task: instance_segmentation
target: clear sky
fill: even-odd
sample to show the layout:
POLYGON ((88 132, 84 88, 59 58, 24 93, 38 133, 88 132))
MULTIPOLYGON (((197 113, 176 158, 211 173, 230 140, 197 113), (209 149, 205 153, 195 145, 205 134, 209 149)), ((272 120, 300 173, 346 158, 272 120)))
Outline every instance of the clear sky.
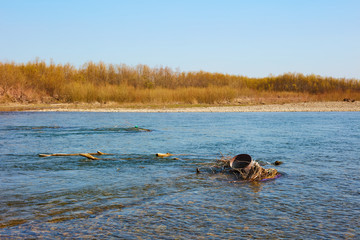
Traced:
POLYGON ((360 1, 356 0, 179 0, 9 0, 0 0, 0 61, 5 62, 25 63, 38 58, 47 62, 51 60, 57 64, 69 63, 78 67, 89 61, 134 66, 138 64, 145 64, 151 67, 169 66, 174 70, 219 72, 254 77, 264 77, 270 74, 277 75, 289 72, 360 79, 360 1))

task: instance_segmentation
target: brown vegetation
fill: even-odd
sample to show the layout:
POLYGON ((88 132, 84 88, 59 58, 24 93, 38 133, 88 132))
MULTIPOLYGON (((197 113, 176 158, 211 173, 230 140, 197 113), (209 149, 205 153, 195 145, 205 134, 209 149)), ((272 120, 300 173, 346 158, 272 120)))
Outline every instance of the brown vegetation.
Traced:
POLYGON ((97 63, 89 62, 78 68, 68 64, 64 65, 47 64, 43 61, 37 60, 26 64, 6 63, 0 63, 0 103, 16 102, 21 103, 76 103, 80 102, 89 103, 97 102, 102 104, 112 102, 126 104, 130 103, 149 104, 235 104, 246 105, 250 104, 316 101, 339 101, 345 99, 360 100, 360 82, 356 79, 333 78, 314 75, 305 75, 298 73, 287 73, 277 76, 270 76, 263 78, 251 78, 243 76, 204 72, 175 72, 167 67, 151 68, 145 65, 139 65, 132 67, 125 65, 107 65, 101 62, 97 63))

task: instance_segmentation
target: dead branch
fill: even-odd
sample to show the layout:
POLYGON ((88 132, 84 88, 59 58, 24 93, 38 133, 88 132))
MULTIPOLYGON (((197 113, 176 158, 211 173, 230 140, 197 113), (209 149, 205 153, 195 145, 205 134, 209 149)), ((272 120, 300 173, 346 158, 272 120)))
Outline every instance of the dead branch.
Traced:
POLYGON ((69 154, 63 153, 47 154, 39 154, 39 157, 46 157, 57 156, 55 157, 62 156, 82 156, 92 160, 98 160, 99 158, 92 156, 95 155, 110 155, 112 154, 105 153, 98 151, 95 153, 77 153, 69 154))

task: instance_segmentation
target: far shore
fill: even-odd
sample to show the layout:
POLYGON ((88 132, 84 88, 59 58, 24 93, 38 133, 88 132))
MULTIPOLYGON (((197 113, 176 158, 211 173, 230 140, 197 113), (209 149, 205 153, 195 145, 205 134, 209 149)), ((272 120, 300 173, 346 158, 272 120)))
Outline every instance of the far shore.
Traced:
POLYGON ((360 111, 360 102, 347 102, 340 101, 336 102, 306 102, 296 103, 274 104, 253 105, 239 106, 230 106, 224 105, 194 106, 190 105, 182 106, 124 106, 92 104, 13 104, 15 103, 7 104, 0 104, 0 111, 21 111, 44 112, 347 112, 360 111))

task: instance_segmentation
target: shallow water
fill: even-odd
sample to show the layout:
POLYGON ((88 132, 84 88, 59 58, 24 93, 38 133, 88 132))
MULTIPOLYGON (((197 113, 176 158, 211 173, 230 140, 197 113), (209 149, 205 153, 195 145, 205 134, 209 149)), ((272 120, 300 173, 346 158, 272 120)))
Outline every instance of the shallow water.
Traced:
POLYGON ((0 118, 0 239, 40 238, 57 239, 71 238, 184 239, 252 238, 261 239, 359 239, 360 225, 360 112, 320 113, 25 113, 2 112, 0 118), (232 156, 241 153, 248 153, 258 161, 273 163, 276 159, 285 163, 275 168, 286 175, 273 181, 257 183, 242 182, 232 183, 232 176, 213 174, 208 170, 196 175, 196 167, 208 168, 223 155, 232 156), (67 153, 94 152, 99 151, 112 154, 100 156, 101 160, 91 161, 79 156, 39 158, 39 153, 67 153), (178 154, 168 158, 157 158, 154 154, 159 152, 178 154), (153 130, 149 132, 134 129, 134 125, 153 130))

